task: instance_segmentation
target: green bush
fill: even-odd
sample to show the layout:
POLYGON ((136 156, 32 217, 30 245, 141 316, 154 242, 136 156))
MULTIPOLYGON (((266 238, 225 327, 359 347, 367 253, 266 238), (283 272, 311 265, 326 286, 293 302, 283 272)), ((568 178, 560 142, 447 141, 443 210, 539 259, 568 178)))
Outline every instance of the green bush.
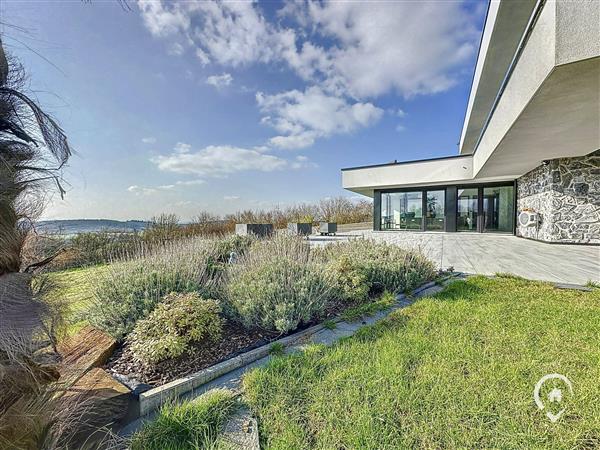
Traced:
POLYGON ((132 259, 112 263, 97 277, 92 280, 92 300, 88 314, 90 323, 105 331, 117 339, 121 339, 132 330, 137 320, 146 318, 164 296, 173 292, 179 293, 198 292, 202 297, 215 298, 217 283, 222 271, 215 264, 215 241, 195 238, 187 240, 179 240, 162 246, 145 249, 137 256, 132 259))
POLYGON ((234 264, 230 266, 225 289, 229 312, 246 326, 252 328, 256 327, 284 333, 296 329, 301 323, 306 323, 322 314, 333 292, 335 285, 332 279, 312 257, 310 248, 306 241, 296 236, 278 235, 273 238, 257 242, 234 264))
POLYGON ((327 270, 337 281, 337 294, 339 299, 352 302, 362 302, 371 294, 387 291, 396 294, 413 290, 421 284, 434 278, 436 274, 435 265, 418 251, 404 249, 395 245, 363 239, 358 239, 351 241, 333 244, 319 250, 320 257, 326 262, 327 270))
POLYGON ((146 422, 141 430, 133 435, 130 446, 131 450, 173 450, 219 448, 219 435, 236 406, 235 395, 231 391, 223 389, 215 389, 204 394, 192 402, 185 402, 178 405, 170 404, 162 407, 154 420, 146 422))
POLYGON ((203 299, 197 293, 170 294, 144 319, 137 322, 132 333, 126 338, 136 359, 146 365, 154 364, 166 359, 178 357, 187 351, 191 343, 203 340, 214 341, 220 338, 222 329, 222 320, 219 315, 220 308, 216 301, 203 299))

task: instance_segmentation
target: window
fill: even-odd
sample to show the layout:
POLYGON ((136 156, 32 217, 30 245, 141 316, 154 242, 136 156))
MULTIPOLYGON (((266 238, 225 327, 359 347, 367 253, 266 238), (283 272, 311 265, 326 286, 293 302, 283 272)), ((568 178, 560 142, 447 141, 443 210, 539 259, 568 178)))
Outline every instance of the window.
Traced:
POLYGON ((433 231, 443 231, 445 228, 445 190, 438 190, 436 191, 426 191, 426 230, 433 231))
POLYGON ((462 189, 458 188, 457 209, 457 231, 477 231, 478 199, 478 188, 470 188, 462 189))
POLYGON ((418 230, 422 229, 423 210, 422 200, 423 198, 421 190, 416 192, 404 192, 382 193, 381 228, 385 230, 393 229, 406 230, 418 230))
POLYGON ((493 232, 512 232, 513 228, 514 212, 514 193, 513 186, 501 186, 497 187, 483 187, 483 230, 493 232))

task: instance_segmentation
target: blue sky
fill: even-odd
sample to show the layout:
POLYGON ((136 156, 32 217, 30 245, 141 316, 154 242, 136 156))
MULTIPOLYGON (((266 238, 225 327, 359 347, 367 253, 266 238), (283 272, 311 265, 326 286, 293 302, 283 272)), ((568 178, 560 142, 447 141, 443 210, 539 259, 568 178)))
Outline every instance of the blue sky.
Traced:
POLYGON ((314 201, 326 197, 351 194, 341 188, 340 168, 345 167, 456 154, 487 3, 483 2, 217 2, 129 2, 132 11, 124 11, 116 1, 28 2, 3 1, 0 5, 3 38, 6 48, 20 59, 30 73, 30 90, 63 126, 76 152, 64 174, 70 186, 65 200, 53 196, 44 218, 86 218, 145 219, 162 212, 173 212, 187 220, 202 210, 220 213, 314 201))

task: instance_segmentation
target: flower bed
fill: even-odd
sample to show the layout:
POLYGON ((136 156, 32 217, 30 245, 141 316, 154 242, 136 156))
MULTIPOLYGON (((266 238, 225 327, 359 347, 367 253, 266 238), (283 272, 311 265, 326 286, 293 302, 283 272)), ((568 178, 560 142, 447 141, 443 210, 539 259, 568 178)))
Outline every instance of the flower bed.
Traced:
POLYGON ((133 387, 140 383, 158 386, 191 374, 230 358, 339 315, 350 308, 369 307, 385 292, 396 294, 409 291, 435 277, 437 273, 432 263, 418 253, 383 243, 363 240, 332 245, 326 249, 312 250, 307 241, 295 236, 277 235, 268 239, 239 242, 239 238, 207 241, 193 241, 159 249, 129 260, 116 262, 111 269, 104 271, 105 279, 96 283, 93 323, 120 340, 119 347, 106 366, 115 377, 133 387), (126 301, 116 301, 123 295, 126 301))

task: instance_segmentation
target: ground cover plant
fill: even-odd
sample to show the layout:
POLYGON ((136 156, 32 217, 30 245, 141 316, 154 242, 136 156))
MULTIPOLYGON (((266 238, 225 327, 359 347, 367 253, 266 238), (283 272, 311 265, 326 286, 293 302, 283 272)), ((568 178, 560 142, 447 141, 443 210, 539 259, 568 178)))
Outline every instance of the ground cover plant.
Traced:
POLYGON ((178 404, 167 404, 161 408, 155 420, 146 423, 142 429, 133 436, 130 446, 131 450, 175 450, 227 448, 226 444, 218 442, 219 435, 231 414, 235 411, 236 403, 234 394, 228 390, 219 389, 207 392, 195 400, 178 404))
POLYGON ((350 448, 372 449, 393 448, 598 448, 600 444, 600 405, 599 399, 600 357, 600 290, 589 292, 558 290, 550 284, 503 277, 494 278, 475 277, 465 281, 458 281, 436 296, 419 300, 411 306, 394 312, 389 318, 330 348, 312 346, 306 353, 275 358, 266 368, 253 371, 244 378, 245 395, 259 418, 262 448, 273 449, 350 448), (575 395, 568 397, 567 409, 559 422, 553 424, 533 401, 533 388, 542 375, 561 372, 572 381, 575 395))
POLYGON ((180 356, 188 350, 192 342, 205 341, 208 345, 221 337, 223 321, 220 315, 220 307, 216 301, 202 298, 196 293, 180 294, 171 293, 165 297, 147 317, 137 322, 132 332, 128 335, 127 340, 136 359, 146 365, 156 363, 166 359, 180 356))

